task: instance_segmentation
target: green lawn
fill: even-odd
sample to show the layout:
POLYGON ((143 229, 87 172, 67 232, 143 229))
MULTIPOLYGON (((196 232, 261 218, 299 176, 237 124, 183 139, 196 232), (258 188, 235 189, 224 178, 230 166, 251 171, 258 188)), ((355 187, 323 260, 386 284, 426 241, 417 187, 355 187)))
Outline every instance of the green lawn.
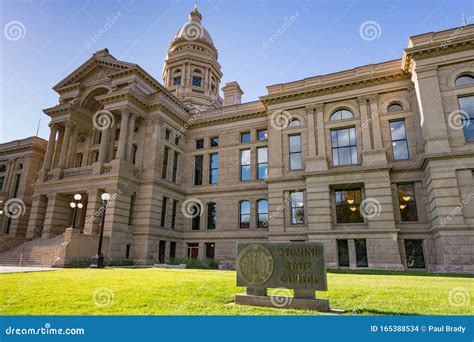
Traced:
MULTIPOLYGON (((63 315, 67 314, 122 315, 257 315, 290 314, 318 314, 313 312, 239 306, 232 304, 235 294, 244 290, 235 286, 235 271, 189 270, 172 270, 149 268, 111 268, 102 270, 74 269, 46 272, 0 274, 0 315, 63 315)), ((446 276, 408 273, 372 272, 352 273, 330 272, 328 276, 329 291, 316 293, 319 297, 329 299, 332 308, 347 310, 345 314, 440 314, 472 314, 473 279, 466 276, 446 276)))

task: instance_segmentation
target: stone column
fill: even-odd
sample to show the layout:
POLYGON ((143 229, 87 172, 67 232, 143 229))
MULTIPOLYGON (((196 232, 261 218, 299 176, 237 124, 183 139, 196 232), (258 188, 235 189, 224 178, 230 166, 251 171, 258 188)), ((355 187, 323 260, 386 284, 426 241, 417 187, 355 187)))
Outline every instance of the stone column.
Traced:
POLYGON ((36 238, 41 236, 45 218, 47 203, 47 199, 46 195, 36 194, 32 196, 32 204, 31 209, 26 236, 27 239, 31 239, 36 238))
POLYGON ((11 180, 13 176, 14 171, 14 167, 16 159, 11 159, 13 160, 8 160, 7 165, 7 171, 3 186, 4 192, 9 193, 9 191, 11 180))
POLYGON ((375 94, 369 97, 370 103, 370 110, 372 122, 372 129, 373 137, 374 149, 378 150, 383 148, 380 124, 379 113, 378 100, 378 96, 379 95, 375 94))
POLYGON ((324 114, 324 104, 319 104, 314 108, 316 109, 317 125, 317 138, 318 156, 325 157, 326 157, 326 146, 325 135, 324 114))
POLYGON ((127 143, 128 129, 128 124, 130 113, 127 108, 121 111, 123 112, 122 113, 121 124, 118 147, 116 158, 117 159, 125 160, 126 147, 127 143))
POLYGON ((71 138, 70 139, 68 155, 67 160, 66 167, 71 167, 69 168, 75 167, 75 161, 77 145, 78 135, 78 127, 74 126, 72 130, 71 138))
POLYGON ((110 160, 114 159, 114 150, 115 146, 116 132, 117 122, 115 119, 114 122, 111 128, 110 129, 109 140, 108 155, 108 159, 105 161, 110 161, 110 160))
POLYGON ((99 226, 101 221, 101 217, 103 204, 100 196, 101 196, 102 192, 96 189, 88 191, 88 199, 86 211, 86 218, 84 226, 84 231, 83 229, 84 234, 94 235, 98 234, 99 230, 99 226))
POLYGON ((61 148, 60 156, 58 166, 60 168, 64 168, 66 165, 68 154, 69 145, 70 141, 70 137, 72 126, 73 125, 69 122, 68 121, 65 125, 64 136, 61 148))
POLYGON ((132 113, 130 116, 130 119, 128 133, 126 148, 126 160, 132 162, 133 146, 133 137, 134 133, 135 123, 136 114, 132 113))
POLYGON ((365 97, 360 97, 358 99, 360 111, 360 121, 361 121, 360 125, 362 137, 362 141, 363 145, 362 151, 367 151, 372 149, 370 135, 370 122, 368 118, 367 98, 365 97))
POLYGON ((53 162, 52 168, 56 168, 58 165, 58 164, 60 157, 60 152, 62 147, 64 135, 64 128, 60 127, 58 129, 59 131, 57 141, 55 147, 53 162))
POLYGON ((99 149, 98 162, 102 163, 106 161, 107 157, 108 148, 109 140, 109 133, 110 127, 106 127, 102 130, 101 134, 102 133, 100 145, 99 149))
POLYGON ((313 107, 306 107, 307 121, 307 130, 308 152, 308 157, 311 158, 316 156, 316 146, 315 127, 314 112, 315 108, 313 107))
POLYGON ((55 149, 56 135, 58 130, 56 125, 52 124, 50 124, 50 133, 46 152, 43 166, 43 170, 48 171, 51 169, 53 157, 54 149, 55 149))
POLYGON ((269 110, 268 121, 268 174, 269 178, 278 178, 283 176, 283 159, 282 132, 277 123, 272 121, 271 123, 273 110, 269 110))

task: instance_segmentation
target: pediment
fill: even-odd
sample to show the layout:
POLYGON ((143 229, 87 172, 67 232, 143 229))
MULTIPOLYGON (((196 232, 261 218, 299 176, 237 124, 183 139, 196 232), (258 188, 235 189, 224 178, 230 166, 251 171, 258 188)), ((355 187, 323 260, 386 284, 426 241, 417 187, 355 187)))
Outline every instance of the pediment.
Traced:
POLYGON ((52 88, 56 91, 59 91, 64 88, 79 83, 87 84, 105 78, 110 74, 132 68, 136 65, 134 64, 118 60, 111 56, 108 51, 99 55, 96 53, 89 59, 70 74, 55 86, 52 88))

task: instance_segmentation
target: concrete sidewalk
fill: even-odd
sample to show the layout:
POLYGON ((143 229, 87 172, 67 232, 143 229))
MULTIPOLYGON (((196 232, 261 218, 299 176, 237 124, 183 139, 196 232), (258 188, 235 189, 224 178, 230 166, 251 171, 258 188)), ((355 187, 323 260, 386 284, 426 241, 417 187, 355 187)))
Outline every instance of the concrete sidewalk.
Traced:
POLYGON ((45 271, 60 270, 60 268, 42 267, 30 267, 10 266, 0 266, 0 274, 3 273, 12 273, 33 272, 38 272, 45 271))

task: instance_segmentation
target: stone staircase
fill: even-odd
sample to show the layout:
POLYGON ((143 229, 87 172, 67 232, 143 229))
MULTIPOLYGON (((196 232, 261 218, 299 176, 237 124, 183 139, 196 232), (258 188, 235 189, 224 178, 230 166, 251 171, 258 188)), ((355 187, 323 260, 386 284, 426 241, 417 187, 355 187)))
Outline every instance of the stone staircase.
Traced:
POLYGON ((60 246, 64 241, 64 235, 60 234, 50 239, 39 238, 27 241, 22 244, 4 252, 0 253, 0 266, 25 266, 48 267, 52 267, 55 261, 59 256, 60 246))

